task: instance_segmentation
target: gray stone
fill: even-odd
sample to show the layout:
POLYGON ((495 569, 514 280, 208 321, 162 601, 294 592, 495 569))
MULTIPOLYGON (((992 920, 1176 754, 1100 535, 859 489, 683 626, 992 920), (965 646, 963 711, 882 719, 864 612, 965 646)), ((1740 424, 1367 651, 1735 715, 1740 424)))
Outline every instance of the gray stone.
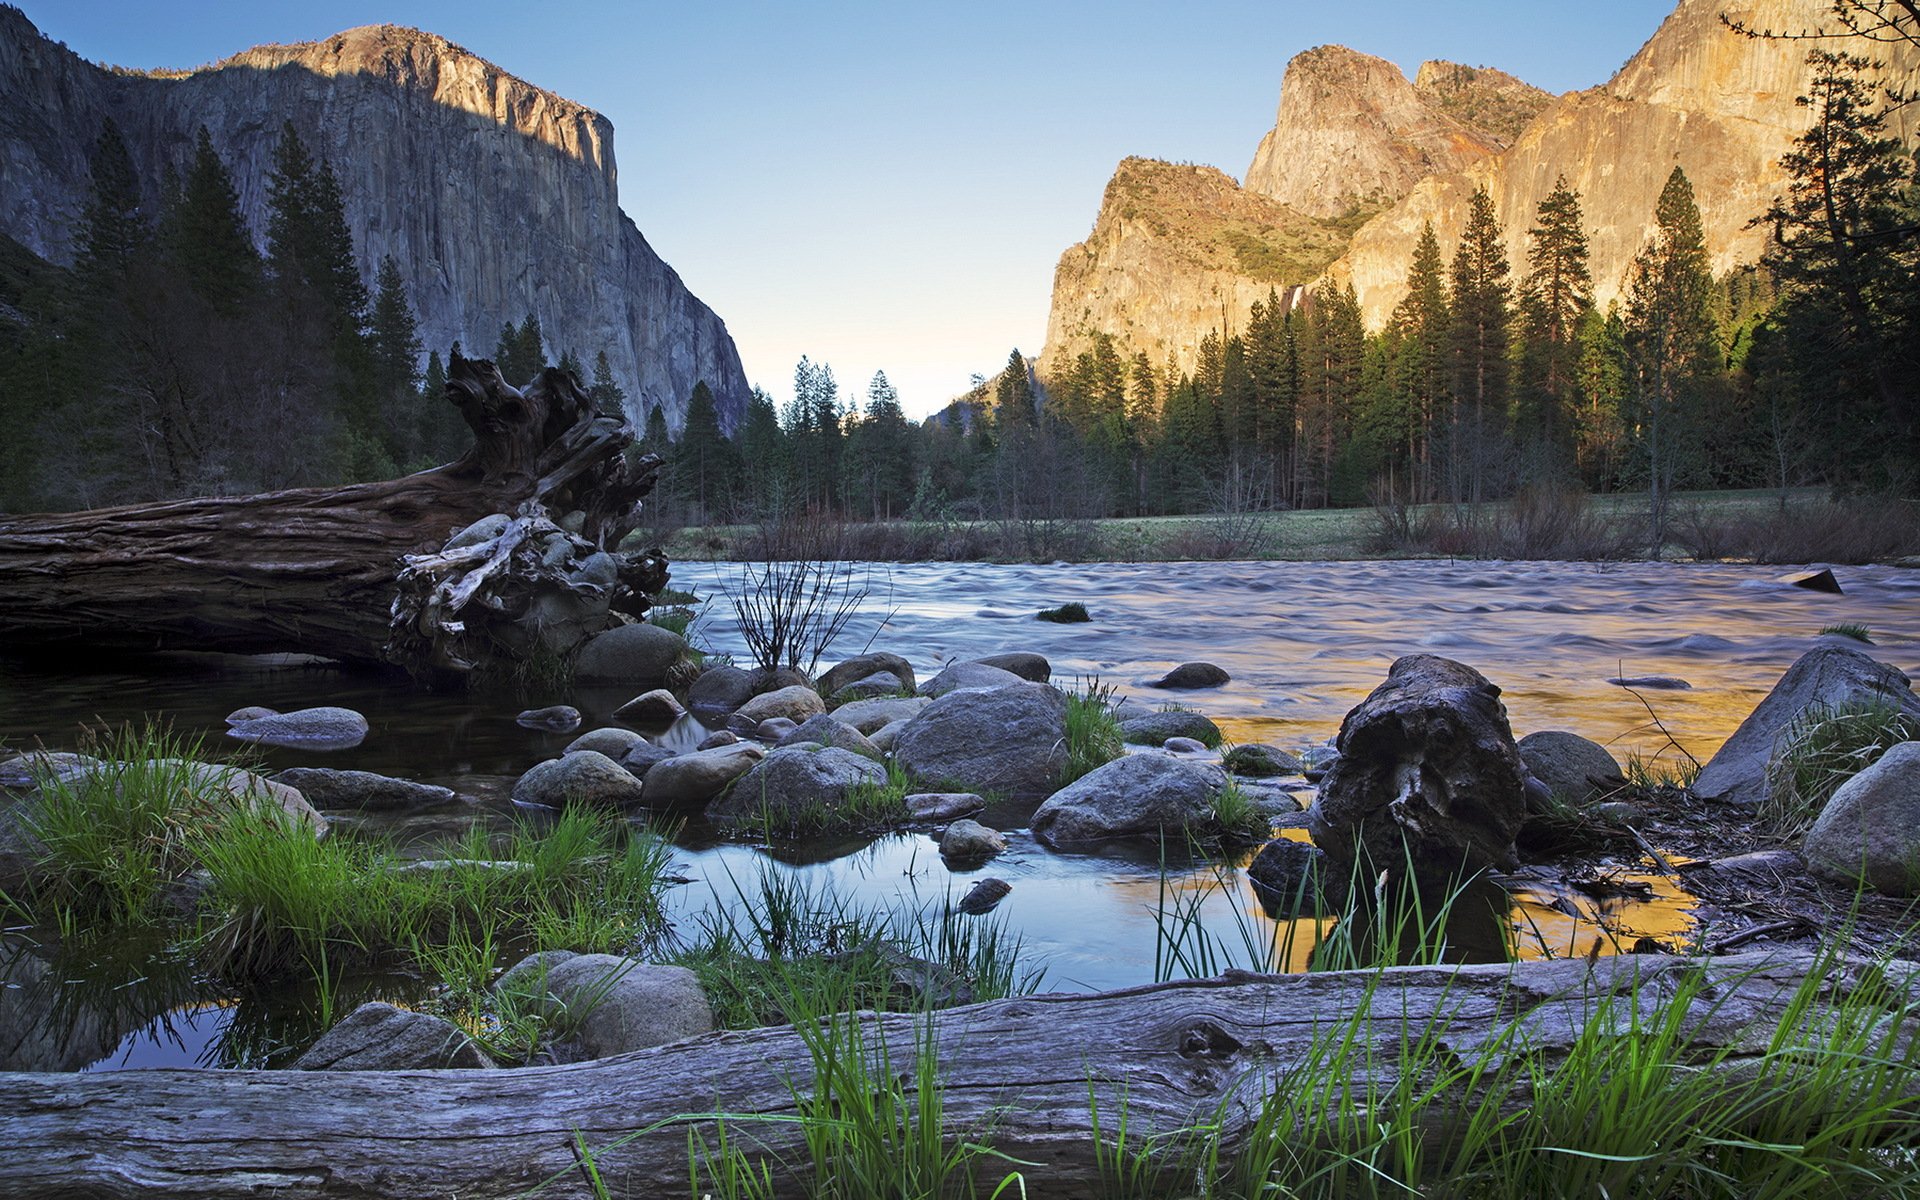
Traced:
POLYGON ((917 689, 920 695, 938 699, 955 690, 994 688, 1025 681, 1010 671, 976 662, 962 662, 949 665, 917 689))
POLYGON ((917 678, 911 665, 900 656, 884 652, 874 652, 856 656, 843 661, 828 671, 819 681, 819 691, 825 696, 833 696, 849 685, 882 673, 891 674, 906 691, 911 692, 917 687, 917 678))
POLYGON ((832 704, 840 704, 865 699, 895 696, 912 689, 891 672, 879 672, 845 685, 827 695, 832 704))
POLYGON ((44 779, 60 780, 83 774, 102 765, 102 760, 79 753, 47 751, 34 751, 12 757, 0 763, 0 787, 19 789, 37 787, 44 779))
POLYGON ((1207 748, 1205 744, 1194 738, 1177 736, 1169 738, 1162 744, 1162 748, 1171 753, 1190 754, 1206 752, 1207 748))
POLYGON ((830 714, 816 714, 786 734, 779 743, 783 746, 810 743, 847 750, 876 761, 881 761, 884 756, 876 746, 852 726, 837 720, 830 714))
POLYGON ((618 627, 594 636, 582 648, 576 661, 575 676, 581 683, 622 684, 651 689, 666 683, 669 673, 686 649, 684 639, 669 630, 643 621, 618 627))
POLYGON ((741 740, 737 734, 729 730, 719 730, 710 733, 698 743, 695 750, 709 750, 727 746, 739 744, 741 740))
POLYGON ((1537 731, 1519 740, 1517 748, 1527 769, 1551 795, 1569 804, 1584 805, 1624 788, 1626 781, 1616 760, 1606 748, 1570 732, 1558 731, 1537 731))
POLYGON ((392 873, 396 875, 437 874, 457 871, 472 872, 476 871, 506 874, 514 874, 534 870, 534 863, 522 860, 498 860, 463 858, 421 859, 407 862, 393 868, 392 873))
POLYGON ((568 576, 569 582, 575 585, 610 589, 618 583, 620 563, 615 556, 604 551, 590 554, 583 558, 568 576))
POLYGON ((799 727, 798 723, 788 717, 774 717, 760 722, 751 732, 756 739, 769 743, 778 744, 799 727))
POLYGON ((1046 683, 1050 681, 1051 667, 1049 660, 1044 656, 1034 652, 1016 651, 985 656, 972 660, 978 663, 1008 671, 1030 682, 1046 683))
POLYGON ((641 735, 630 730, 613 727, 601 727, 583 734, 571 741, 563 752, 568 754, 588 750, 597 752, 619 761, 637 745, 646 741, 641 735))
POLYGON ((1321 905, 1326 872, 1326 855, 1316 847, 1304 842, 1283 838, 1267 842, 1248 864, 1247 873, 1256 895, 1266 910, 1275 917, 1290 917, 1301 911, 1317 911, 1321 905))
POLYGON ((1202 714, 1183 710, 1139 713, 1129 709, 1132 714, 1119 721, 1122 738, 1130 744, 1162 746, 1171 738, 1191 738, 1204 746, 1220 744, 1222 736, 1216 724, 1202 714))
POLYGON ((756 724, 773 717, 785 717, 798 722, 818 713, 825 712, 825 705, 819 694, 810 686, 796 684, 756 695, 738 709, 735 715, 756 724))
POLYGON ((1251 743, 1232 747, 1223 756, 1223 766, 1232 774, 1255 778, 1265 778, 1303 774, 1308 767, 1302 760, 1279 748, 1265 743, 1251 743))
POLYGON ((853 701, 836 707, 830 714, 834 719, 850 725, 864 734, 871 735, 875 730, 894 722, 909 719, 924 709, 932 701, 925 697, 888 697, 853 701))
POLYGON ((727 786, 750 769, 765 753, 762 747, 751 743, 737 743, 675 756, 654 764, 646 773, 644 800, 649 807, 658 808, 704 804, 720 794, 727 786))
MULTIPOLYGON (((677 756, 676 752, 641 738, 630 746, 619 758, 621 765, 637 778, 645 779, 654 765, 677 756)), ((733 739, 726 744, 733 744, 739 739, 733 739)), ((702 744, 702 749, 709 748, 702 744)))
POLYGON ((1004 851, 1008 844, 1001 833, 971 820, 963 819, 955 821, 947 827, 940 840, 940 853, 947 859, 972 861, 988 859, 1004 851))
POLYGON ((1610 677, 1605 680, 1611 685, 1634 690, 1691 690, 1692 685, 1687 681, 1678 677, 1661 675, 1647 675, 1627 677, 1610 677))
POLYGON ((1627 826, 1638 826, 1645 818, 1645 813, 1636 805, 1622 801, 1604 801, 1593 805, 1590 811, 1594 819, 1627 826))
POLYGON ((1835 708, 1847 705, 1872 703, 1890 706, 1912 716, 1920 716, 1920 704, 1905 674, 1850 647, 1823 644, 1800 657, 1702 770, 1690 791, 1708 801, 1747 805, 1759 804, 1768 795, 1768 769, 1778 740, 1801 715, 1816 707, 1835 708))
POLYGON ((450 803, 457 798, 452 789, 368 772, 319 768, 292 768, 273 775, 273 781, 297 789, 310 804, 320 808, 356 808, 370 810, 406 809, 450 803))
POLYGON ((656 688, 633 698, 616 710, 614 716, 618 719, 643 727, 666 727, 687 713, 670 690, 663 688, 656 688))
POLYGON ((238 722, 228 729, 229 736, 252 743, 291 748, 318 750, 346 749, 359 745, 369 732, 368 722, 360 713, 341 707, 322 706, 285 713, 276 713, 238 722))
POLYGON ((983 915, 997 906, 1012 891, 1012 885, 1001 879, 990 877, 977 881, 963 896, 957 906, 961 913, 974 916, 983 915))
POLYGON ((756 668, 749 675, 754 695, 760 695, 792 687, 800 687, 815 690, 813 682, 806 672, 790 667, 756 668))
POLYGON ((711 1006, 694 973, 686 968, 643 963, 607 954, 580 954, 551 966, 547 973, 547 989, 555 1004, 545 1010, 549 1020, 569 1029, 588 1058, 602 1058, 710 1033, 714 1027, 711 1006))
POLYGON ((900 733, 905 727, 906 721, 894 721, 883 726, 868 736, 869 743, 884 755, 892 755, 900 733))
POLYGON ((708 819, 721 824, 756 824, 765 819, 777 826, 792 824, 804 814, 834 811, 842 807, 853 790, 863 785, 884 785, 887 773, 878 763, 845 749, 790 746, 776 749, 738 779, 707 810, 708 819))
POLYGON ((442 1018, 403 1009, 381 1001, 361 1005, 326 1033, 292 1064, 296 1070, 355 1070, 488 1069, 495 1064, 465 1032, 442 1018))
POLYGON ((245 706, 228 714, 225 719, 225 723, 231 726, 240 723, 278 715, 277 710, 263 706, 245 706))
POLYGON ((1230 682, 1231 676, 1222 668, 1214 664, 1205 662, 1191 662, 1181 664, 1148 685, 1155 688, 1191 690, 1218 687, 1230 682))
POLYGON ((1805 837, 1803 851, 1814 871, 1833 879, 1863 883, 1884 895, 1905 896, 1920 894, 1920 741, 1895 744, 1878 760, 1845 782, 1832 796, 1805 837))
POLYGON ((1496 686, 1468 666, 1427 654, 1397 659, 1384 682, 1344 717, 1338 739, 1340 758, 1329 768, 1308 818, 1310 833, 1337 872, 1391 870, 1404 869, 1410 857, 1413 869, 1440 877, 1516 863, 1513 840, 1524 818, 1524 769, 1496 686))
POLYGON ((567 950, 546 950, 527 955, 505 971, 490 984, 490 990, 497 995, 508 995, 537 1000, 551 996, 546 980, 552 970, 562 963, 579 956, 578 952, 567 950))
POLYGON ((516 723, 523 727, 554 732, 569 732, 580 727, 583 715, 575 707, 564 705, 555 705, 521 711, 516 717, 516 723))
POLYGON ((1058 847, 1080 846, 1117 838, 1177 836, 1189 832, 1204 836, 1216 825, 1213 803, 1227 781, 1218 766, 1180 761, 1162 755, 1130 754, 1100 767, 1052 795, 1036 810, 1030 825, 1037 839, 1058 847))
POLYGON ((895 743, 894 758, 919 785, 934 789, 997 793, 1014 799, 1051 793, 1066 766, 1064 694, 1048 685, 1018 681, 988 690, 958 690, 936 700, 907 723, 895 743))
POLYGON ((739 667, 723 664, 711 666, 702 671, 689 688, 688 704, 696 714, 710 718, 727 716, 755 695, 751 673, 739 667))
POLYGON ((905 796, 904 801, 910 818, 915 821, 934 823, 949 821, 981 811, 985 806, 985 798, 973 793, 916 793, 905 796))
POLYGON ((537 764, 520 777, 512 789, 511 797, 515 802, 559 808, 574 804, 618 809, 636 806, 642 802, 641 782, 618 762, 596 751, 585 750, 537 764))

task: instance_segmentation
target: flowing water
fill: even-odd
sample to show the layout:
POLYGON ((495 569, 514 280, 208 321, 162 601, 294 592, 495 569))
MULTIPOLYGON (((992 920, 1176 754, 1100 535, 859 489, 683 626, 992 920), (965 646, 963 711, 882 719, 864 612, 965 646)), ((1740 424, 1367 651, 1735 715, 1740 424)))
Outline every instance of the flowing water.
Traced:
MULTIPOLYGON (((1224 688, 1172 695, 1214 718, 1229 739, 1298 749, 1324 742, 1402 653, 1431 652, 1474 665, 1502 688, 1515 733, 1564 728, 1609 745, 1617 756, 1677 757, 1668 737, 1703 762, 1825 626, 1851 622, 1871 629, 1877 656, 1913 674, 1920 665, 1920 572, 1870 566, 1839 571, 1845 596, 1787 587, 1776 569, 1725 565, 1376 562, 1035 565, 861 564, 853 576, 870 594, 823 664, 871 647, 904 655, 926 679, 944 662, 1014 649, 1046 654, 1059 684, 1102 682, 1149 703, 1170 698, 1142 685, 1182 661, 1210 660, 1233 675, 1224 688), (1094 620, 1073 626, 1037 622, 1033 613, 1071 600, 1085 603, 1094 620), (1608 679, 1665 677, 1691 686, 1623 690, 1608 679)), ((372 731, 361 746, 339 752, 252 750, 265 770, 311 764, 376 771, 453 786, 464 803, 400 822, 363 827, 425 850, 474 820, 509 821, 512 780, 576 736, 521 729, 512 719, 521 706, 572 702, 594 728, 630 696, 625 689, 578 689, 567 695, 422 694, 384 679, 291 660, 178 655, 59 668, 0 663, 0 746, 72 748, 80 729, 159 717, 214 749, 242 749, 224 737, 224 714, 240 706, 344 705, 366 714, 372 731)), ((1231 965, 1256 965, 1243 943, 1266 944, 1276 932, 1231 862, 1163 861, 1158 849, 1124 846, 1069 856, 1041 849, 1020 827, 1030 809, 988 813, 1009 831, 1010 850, 981 870, 951 873, 926 835, 893 835, 869 844, 769 848, 721 841, 696 822, 680 832, 672 909, 681 925, 753 888, 759 871, 793 872, 871 906, 935 905, 989 873, 1014 885, 1000 910, 1052 990, 1097 989, 1150 981, 1164 955, 1154 914, 1190 904, 1231 965)), ((286 997, 286 1013, 212 994, 164 956, 130 952, 81 963, 18 958, 0 998, 0 1057, 66 1069, 233 1061, 235 1042, 299 1039, 303 997, 286 997), (71 1029, 28 1049, 8 1048, 6 1012, 76 979, 71 1029)), ((1654 898, 1597 911, 1592 901, 1518 889, 1449 934, 1464 956, 1585 953, 1606 916, 1616 938, 1670 935, 1685 927, 1687 900, 1654 876, 1654 898)), ((742 584, 734 564, 677 564, 673 584, 713 599, 692 634, 703 646, 747 658, 727 597, 742 584)), ((667 736, 688 746, 704 732, 686 721, 667 736)), ((1299 939, 1278 965, 1301 967, 1309 939, 1299 939)))

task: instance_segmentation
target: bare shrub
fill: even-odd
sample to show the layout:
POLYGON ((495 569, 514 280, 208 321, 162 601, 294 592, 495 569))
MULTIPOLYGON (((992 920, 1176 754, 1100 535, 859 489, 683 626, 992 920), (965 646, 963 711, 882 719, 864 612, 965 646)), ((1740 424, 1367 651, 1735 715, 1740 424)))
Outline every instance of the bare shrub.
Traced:
POLYGON ((1764 512, 1717 514, 1700 511, 1685 515, 1675 528, 1675 539, 1695 558, 1745 558, 1765 564, 1795 564, 1811 562, 1860 563, 1892 560, 1920 553, 1920 507, 1909 501, 1880 497, 1864 497, 1797 505, 1783 504, 1764 512))
MULTIPOLYGON (((808 675, 813 673, 824 654, 847 629, 875 589, 875 568, 869 563, 853 561, 848 552, 848 525, 821 511, 807 511, 760 525, 739 544, 742 551, 759 555, 762 561, 744 563, 729 599, 750 654, 761 668, 799 668, 804 658, 808 675)), ((882 573, 882 581, 891 595, 891 581, 882 573)))

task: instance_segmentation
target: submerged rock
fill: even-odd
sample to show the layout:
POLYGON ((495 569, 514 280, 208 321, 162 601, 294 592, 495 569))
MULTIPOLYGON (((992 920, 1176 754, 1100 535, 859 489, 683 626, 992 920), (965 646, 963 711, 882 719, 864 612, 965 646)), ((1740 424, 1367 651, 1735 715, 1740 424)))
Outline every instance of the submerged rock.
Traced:
POLYGON ((468 1034, 444 1019, 381 1002, 370 1002, 357 1008, 325 1034, 292 1064, 296 1070, 358 1070, 487 1069, 495 1065, 468 1034))
POLYGON ((1326 855, 1315 846, 1290 839, 1282 838, 1267 842, 1248 864, 1247 875, 1257 897, 1266 911, 1277 918, 1291 917, 1301 911, 1316 911, 1323 905, 1326 855))
POLYGON ((1146 685, 1157 688, 1190 690, 1211 688, 1224 685, 1232 679, 1229 673, 1215 664, 1204 662, 1190 662, 1179 665, 1157 680, 1146 685))
POLYGON ((369 731, 367 719, 356 711, 341 707, 321 706, 284 713, 273 712, 234 723, 228 730, 229 736, 257 744, 321 751, 352 748, 363 742, 369 731))
POLYGON ((290 768, 274 775, 272 781, 296 788, 311 805, 323 808, 356 808, 370 810, 395 810, 451 803, 458 798, 449 788, 367 772, 321 768, 290 768))
POLYGON ((1000 903, 1012 890, 1012 885, 1001 879, 990 877, 977 881, 963 896, 956 907, 962 914, 977 916, 987 914, 1000 903))
POLYGON ((1277 747, 1261 743, 1250 743, 1233 747, 1223 756, 1223 766, 1232 774, 1253 778, 1265 778, 1304 774, 1308 767, 1302 760, 1277 747))
POLYGON ((558 732, 569 732, 579 727, 584 719, 578 709, 564 704, 521 711, 516 717, 516 723, 526 728, 558 732))
POLYGON ((1803 589, 1835 595, 1843 594, 1843 590, 1830 569, 1819 569, 1789 575, 1782 578, 1781 582, 1803 589))
POLYGON ((960 819, 949 825, 940 840, 940 852, 945 859, 967 861, 983 861, 1004 851, 1007 847, 1006 839, 1001 833, 972 820, 960 819))

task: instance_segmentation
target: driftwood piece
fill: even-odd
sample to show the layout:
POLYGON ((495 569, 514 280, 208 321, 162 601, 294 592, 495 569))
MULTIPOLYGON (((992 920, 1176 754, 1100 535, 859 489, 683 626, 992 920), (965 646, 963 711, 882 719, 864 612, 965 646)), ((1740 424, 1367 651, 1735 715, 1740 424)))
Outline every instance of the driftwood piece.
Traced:
POLYGON ((235 497, 200 498, 71 513, 0 516, 0 648, 194 649, 308 653, 346 661, 468 671, 494 654, 523 652, 548 626, 576 639, 621 620, 608 612, 640 613, 665 581, 664 559, 617 554, 592 580, 579 577, 580 564, 598 550, 612 551, 636 523, 636 504, 650 490, 660 465, 656 456, 629 457, 633 434, 622 418, 596 414, 572 376, 552 368, 523 390, 508 386, 490 361, 453 359, 447 392, 474 433, 475 447, 454 463, 394 480, 235 497), (491 544, 469 557, 442 554, 450 535, 496 512, 514 518, 511 544, 491 544), (402 583, 408 559, 433 560, 402 583), (555 523, 577 513, 577 534, 567 535, 555 523), (554 553, 555 537, 566 539, 566 554, 554 553))
MULTIPOLYGON (((0 1197, 244 1197, 510 1197, 551 1181, 543 1196, 591 1196, 576 1155, 576 1137, 597 1152, 639 1129, 658 1128, 597 1155, 597 1169, 618 1196, 684 1195, 688 1181, 688 1126, 715 1112, 789 1118, 811 1091, 812 1059, 794 1029, 773 1028, 710 1036, 593 1062, 519 1070, 364 1073, 159 1070, 77 1075, 0 1075, 0 1197)), ((1262 1093, 1277 1087, 1348 1020, 1359 1020, 1358 1046, 1374 1082, 1391 1085, 1403 1037, 1437 1027, 1445 1052, 1464 1062, 1525 1047, 1548 1072, 1596 1019, 1630 1037, 1629 1017, 1667 1002, 1696 968, 1708 976, 1691 1010, 1690 1046, 1703 1055, 1725 1048, 1729 1079, 1762 1052, 1787 1000, 1814 975, 1828 1000, 1852 993, 1867 977, 1911 979, 1910 963, 1880 971, 1803 954, 1750 954, 1703 961, 1654 956, 1290 976, 1239 975, 1102 994, 1028 997, 948 1010, 932 1017, 947 1130, 956 1137, 984 1132, 1047 1197, 1098 1193, 1090 1089, 1109 1139, 1123 1111, 1131 1140, 1215 1121, 1228 1153, 1245 1138, 1262 1093), (1509 1024, 1523 1027, 1519 1039, 1497 1040, 1509 1024)), ((865 1045, 885 1044, 909 1087, 921 1017, 863 1015, 865 1045)), ((757 1142, 779 1162, 807 1169, 797 1126, 779 1120, 730 1122, 729 1138, 757 1142)), ((798 1194, 798 1180, 785 1178, 782 1194, 798 1194)), ((990 1159, 995 1178, 1014 1167, 990 1159)))

